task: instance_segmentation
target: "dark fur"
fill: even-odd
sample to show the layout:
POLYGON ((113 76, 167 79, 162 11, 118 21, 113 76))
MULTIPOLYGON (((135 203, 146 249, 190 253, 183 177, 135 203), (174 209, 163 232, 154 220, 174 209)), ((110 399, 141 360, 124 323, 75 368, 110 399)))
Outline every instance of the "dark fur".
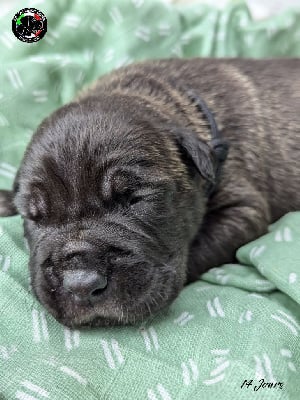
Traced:
POLYGON ((134 323, 171 303, 185 283, 195 280, 202 272, 227 262, 233 262, 237 248, 265 233, 268 225, 288 211, 300 209, 300 79, 300 59, 282 60, 196 59, 186 60, 173 59, 142 63, 123 68, 103 77, 71 103, 55 112, 41 124, 28 147, 14 184, 13 197, 10 192, 0 191, 0 213, 4 215, 21 214, 30 249, 30 268, 33 288, 38 298, 58 320, 69 326, 134 323), (95 269, 108 276, 109 284, 97 305, 77 306, 62 288, 62 271, 78 267, 95 269), (214 114, 222 135, 230 143, 230 150, 217 186, 209 199, 206 195, 207 183, 215 182, 216 156, 210 144, 211 134, 208 124, 186 95, 189 88, 204 99, 214 114))

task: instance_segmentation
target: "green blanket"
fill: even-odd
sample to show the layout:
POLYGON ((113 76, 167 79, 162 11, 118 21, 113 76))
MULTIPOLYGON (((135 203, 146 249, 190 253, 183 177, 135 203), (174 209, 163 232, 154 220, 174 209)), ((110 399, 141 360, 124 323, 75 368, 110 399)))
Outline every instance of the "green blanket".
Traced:
MULTIPOLYGON (((135 327, 121 327, 89 330, 70 330, 59 324, 43 308, 31 293, 27 268, 28 252, 24 244, 20 216, 0 219, 0 399, 43 400, 141 400, 249 399, 300 399, 300 213, 290 213, 272 226, 270 233, 238 250, 239 265, 226 265, 208 272, 197 282, 185 288, 169 310, 135 327)), ((175 56, 300 56, 300 12, 290 10, 281 16, 258 22, 253 21, 245 5, 236 3, 221 11, 207 6, 194 4, 179 7, 151 1, 136 0, 128 1, 32 1, 29 6, 38 7, 48 17, 48 33, 38 44, 28 44, 17 41, 11 32, 11 19, 15 12, 29 4, 21 0, 9 16, 0 19, 0 188, 10 188, 25 147, 38 123, 53 110, 71 99, 78 89, 104 72, 139 59, 175 56)))

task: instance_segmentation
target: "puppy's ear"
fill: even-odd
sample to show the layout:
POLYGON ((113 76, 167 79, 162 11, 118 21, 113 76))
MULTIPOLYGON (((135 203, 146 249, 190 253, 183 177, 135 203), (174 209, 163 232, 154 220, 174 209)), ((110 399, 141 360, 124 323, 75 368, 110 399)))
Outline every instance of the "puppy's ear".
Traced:
POLYGON ((13 192, 11 191, 4 190, 0 190, 0 216, 3 217, 12 216, 18 214, 18 212, 13 202, 14 196, 13 192))
POLYGON ((27 189, 23 193, 17 192, 15 198, 15 202, 21 215, 24 217, 34 221, 37 221, 46 216, 48 212, 48 199, 46 193, 42 188, 41 184, 37 183, 31 183, 25 188, 27 189))
POLYGON ((225 139, 218 137, 214 138, 208 143, 205 142, 199 139, 193 131, 189 131, 185 129, 177 129, 171 129, 171 130, 176 139, 177 145, 178 145, 185 164, 192 165, 193 170, 196 170, 206 181, 206 193, 209 197, 213 192, 220 179, 220 169, 227 157, 229 149, 229 144, 225 139))
POLYGON ((194 132, 184 130, 176 129, 172 129, 172 132, 175 136, 180 151, 183 156, 190 164, 191 161, 193 165, 200 174, 206 180, 211 184, 214 185, 216 178, 216 173, 218 161, 215 153, 213 148, 203 141, 198 138, 194 132))

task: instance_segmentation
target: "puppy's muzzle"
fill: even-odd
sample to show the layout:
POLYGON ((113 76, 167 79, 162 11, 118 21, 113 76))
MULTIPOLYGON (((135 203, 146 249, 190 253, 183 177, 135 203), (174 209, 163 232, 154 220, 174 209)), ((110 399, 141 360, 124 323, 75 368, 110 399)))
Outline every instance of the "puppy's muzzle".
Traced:
POLYGON ((103 300, 104 292, 110 287, 110 282, 109 269, 113 268, 115 259, 119 258, 122 261, 124 255, 131 252, 109 245, 103 245, 100 251, 95 245, 86 241, 69 241, 61 247, 52 252, 48 249, 51 260, 50 264, 44 270, 44 274, 48 283, 55 291, 59 286, 65 296, 78 305, 85 305, 98 303, 103 300))

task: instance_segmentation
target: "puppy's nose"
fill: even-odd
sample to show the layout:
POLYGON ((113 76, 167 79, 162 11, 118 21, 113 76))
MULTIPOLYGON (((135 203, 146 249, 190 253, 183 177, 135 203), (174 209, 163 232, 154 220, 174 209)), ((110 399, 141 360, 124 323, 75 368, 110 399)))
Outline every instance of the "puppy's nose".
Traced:
POLYGON ((65 271, 63 278, 63 285, 64 289, 70 292, 74 295, 76 301, 88 301, 86 300, 96 301, 100 296, 107 286, 107 277, 95 271, 79 270, 74 270, 72 271, 65 271))

